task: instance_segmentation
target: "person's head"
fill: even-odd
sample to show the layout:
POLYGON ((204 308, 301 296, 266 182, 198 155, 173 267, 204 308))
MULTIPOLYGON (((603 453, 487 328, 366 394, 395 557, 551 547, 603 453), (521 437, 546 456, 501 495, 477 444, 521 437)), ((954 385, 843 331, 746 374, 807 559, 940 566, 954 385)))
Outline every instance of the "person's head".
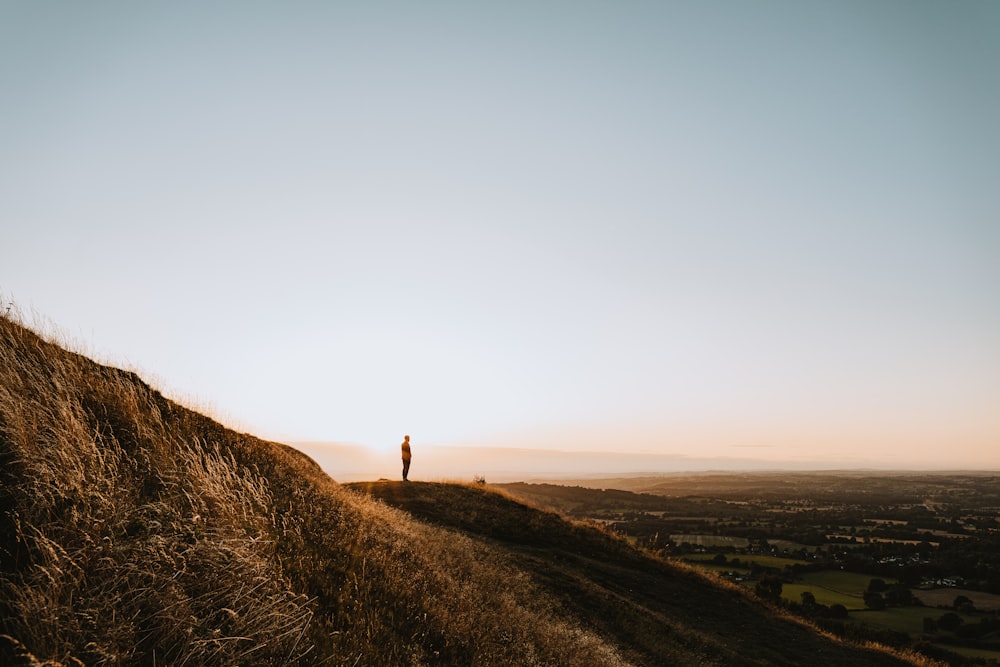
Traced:
POLYGON ((409 441, 410 437, 409 435, 404 435, 404 439, 405 441, 409 441))

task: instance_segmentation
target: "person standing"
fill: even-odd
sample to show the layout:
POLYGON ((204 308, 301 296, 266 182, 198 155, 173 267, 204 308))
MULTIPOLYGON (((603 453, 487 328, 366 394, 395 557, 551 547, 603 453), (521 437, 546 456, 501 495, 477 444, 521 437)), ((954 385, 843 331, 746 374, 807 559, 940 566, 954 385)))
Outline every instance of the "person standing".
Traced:
POLYGON ((405 434, 404 440, 401 444, 402 460, 403 467, 402 474, 403 482, 408 481, 408 473, 412 457, 410 445, 410 436, 405 434))

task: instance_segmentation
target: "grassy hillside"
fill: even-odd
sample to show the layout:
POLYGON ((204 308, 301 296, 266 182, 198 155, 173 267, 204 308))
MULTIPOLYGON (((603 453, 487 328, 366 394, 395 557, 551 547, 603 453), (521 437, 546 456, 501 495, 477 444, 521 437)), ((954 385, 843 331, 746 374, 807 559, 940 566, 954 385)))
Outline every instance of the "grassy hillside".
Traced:
POLYGON ((735 665, 822 665, 905 664, 885 654, 836 643, 762 604, 739 587, 708 579, 696 570, 654 558, 601 530, 564 520, 554 513, 530 507, 513 497, 483 487, 382 481, 348 484, 429 523, 476 536, 496 548, 505 565, 527 573, 535 587, 558 602, 561 613, 589 631, 611 639, 626 660, 641 665, 714 664, 735 665))
POLYGON ((883 651, 843 645, 780 616, 741 593, 643 555, 604 533, 568 522, 477 486, 378 483, 355 490, 336 484, 305 456, 285 446, 234 432, 163 397, 134 374, 98 364, 45 340, 7 316, 0 318, 0 650, 0 664, 31 664, 32 657, 70 665, 177 664, 473 665, 802 664, 804 657, 823 656, 824 665, 913 665, 883 651))

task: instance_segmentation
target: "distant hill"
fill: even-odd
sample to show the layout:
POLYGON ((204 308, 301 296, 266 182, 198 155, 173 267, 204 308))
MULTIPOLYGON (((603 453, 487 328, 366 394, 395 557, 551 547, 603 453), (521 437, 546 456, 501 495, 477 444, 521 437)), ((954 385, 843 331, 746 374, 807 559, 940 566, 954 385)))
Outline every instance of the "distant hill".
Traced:
POLYGON ((630 498, 633 503, 641 496, 643 503, 653 502, 654 497, 687 498, 793 500, 805 497, 823 498, 832 502, 849 502, 871 505, 900 502, 923 503, 928 496, 947 496, 955 493, 976 495, 987 505, 1000 503, 1000 491, 993 491, 988 482, 997 477, 998 471, 942 471, 829 470, 825 471, 759 471, 678 473, 566 480, 558 484, 506 484, 500 485, 535 501, 552 500, 557 508, 575 500, 591 503, 620 492, 629 491, 637 495, 613 498, 618 505, 630 498))
POLYGON ((876 647, 858 647, 834 640, 730 587, 646 555, 614 537, 476 485, 377 482, 344 486, 329 478, 310 458, 288 447, 232 431, 163 397, 133 373, 97 364, 37 335, 6 315, 0 329, 0 664, 127 665, 617 665, 926 665, 876 647))

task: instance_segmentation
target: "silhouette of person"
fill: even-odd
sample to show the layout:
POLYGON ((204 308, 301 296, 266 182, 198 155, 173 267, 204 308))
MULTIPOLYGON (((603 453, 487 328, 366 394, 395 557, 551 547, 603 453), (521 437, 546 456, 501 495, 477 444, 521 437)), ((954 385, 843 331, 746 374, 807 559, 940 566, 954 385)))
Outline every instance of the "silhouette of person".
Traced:
POLYGON ((403 467, 402 474, 403 482, 408 481, 408 473, 410 466, 412 456, 410 446, 410 436, 405 434, 404 440, 401 444, 402 460, 403 467))

